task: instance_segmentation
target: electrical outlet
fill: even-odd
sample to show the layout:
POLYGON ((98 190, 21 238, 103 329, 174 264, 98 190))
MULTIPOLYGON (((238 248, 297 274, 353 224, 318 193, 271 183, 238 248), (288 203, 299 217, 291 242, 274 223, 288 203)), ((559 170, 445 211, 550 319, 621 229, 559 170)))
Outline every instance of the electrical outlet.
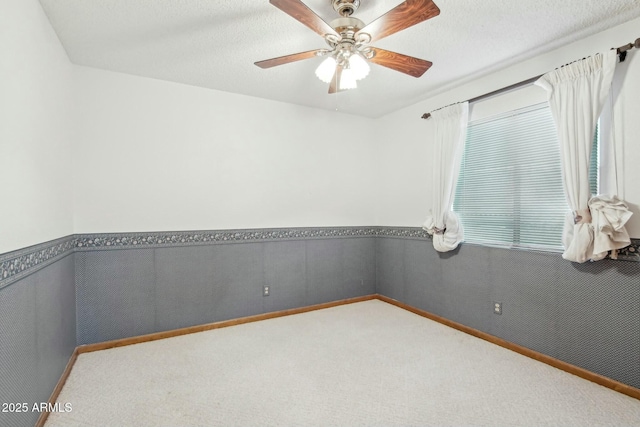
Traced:
POLYGON ((502 313, 502 302, 495 302, 494 300, 493 306, 493 310, 494 314, 501 315, 502 313))
POLYGON ((269 285, 265 285, 264 287, 263 285, 263 296, 269 296, 270 294, 270 287, 269 285))

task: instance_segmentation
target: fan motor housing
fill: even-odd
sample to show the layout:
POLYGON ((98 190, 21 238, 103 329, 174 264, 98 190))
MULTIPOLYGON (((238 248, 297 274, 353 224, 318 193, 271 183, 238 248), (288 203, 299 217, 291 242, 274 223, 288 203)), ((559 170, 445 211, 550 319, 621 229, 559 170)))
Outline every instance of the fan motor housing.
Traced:
POLYGON ((337 18, 331 21, 330 26, 336 30, 343 38, 353 38, 353 35, 365 26, 364 22, 356 18, 350 17, 344 17, 340 18, 337 18))

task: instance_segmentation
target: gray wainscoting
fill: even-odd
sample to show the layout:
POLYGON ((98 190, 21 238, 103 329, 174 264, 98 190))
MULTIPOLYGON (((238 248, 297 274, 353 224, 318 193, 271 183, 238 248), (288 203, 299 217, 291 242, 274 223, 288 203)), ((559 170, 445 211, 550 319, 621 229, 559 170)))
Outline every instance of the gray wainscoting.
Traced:
POLYGON ((605 260, 594 263, 577 264, 566 261, 559 254, 500 249, 464 244, 454 253, 438 254, 433 248, 431 241, 378 236, 376 243, 377 292, 415 307, 463 324, 630 385, 640 389, 640 263, 634 262, 605 260), (502 315, 493 314, 493 301, 503 302, 502 315))
MULTIPOLYGON (((0 255, 0 402, 46 402, 76 345, 87 344, 378 293, 614 379, 640 389, 640 261, 638 240, 619 254, 624 261, 604 260, 596 263, 576 264, 563 260, 559 254, 497 249, 464 244, 455 253, 437 254, 423 229, 408 227, 337 227, 329 228, 309 228, 75 235, 0 255), (494 300, 504 303, 502 316, 492 313, 494 300), (270 285, 271 296, 262 297, 262 288, 270 285)), ((33 425, 39 414, 0 414, 0 427, 33 425)))
POLYGON ((0 289, 0 402, 27 403, 29 407, 29 413, 0 413, 0 426, 33 426, 40 414, 31 411, 33 403, 46 402, 63 372, 76 345, 76 311, 74 273, 74 257, 72 251, 67 251, 65 255, 58 257, 47 265, 0 289))
POLYGON ((84 245, 76 248, 77 325, 77 340, 79 345, 116 339, 326 302, 375 293, 375 235, 353 236, 343 235, 329 238, 320 236, 276 237, 272 239, 247 239, 247 243, 235 241, 211 241, 207 244, 155 244, 150 247, 134 247, 130 245, 110 250, 102 244, 95 248, 84 245), (270 296, 264 297, 262 293, 264 285, 270 286, 270 296))

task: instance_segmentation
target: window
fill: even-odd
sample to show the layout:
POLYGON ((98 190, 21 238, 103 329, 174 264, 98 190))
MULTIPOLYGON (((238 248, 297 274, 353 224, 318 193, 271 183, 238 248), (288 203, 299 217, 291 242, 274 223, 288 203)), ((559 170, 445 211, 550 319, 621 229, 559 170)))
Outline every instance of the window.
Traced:
MULTIPOLYGON (((559 147, 552 115, 546 102, 470 123, 454 200, 453 210, 459 215, 464 228, 466 242, 513 248, 529 248, 556 251, 562 250, 561 236, 565 218, 568 210, 563 188, 559 147)), ((598 131, 596 134, 591 165, 591 178, 592 193, 597 194, 598 143, 598 131)))

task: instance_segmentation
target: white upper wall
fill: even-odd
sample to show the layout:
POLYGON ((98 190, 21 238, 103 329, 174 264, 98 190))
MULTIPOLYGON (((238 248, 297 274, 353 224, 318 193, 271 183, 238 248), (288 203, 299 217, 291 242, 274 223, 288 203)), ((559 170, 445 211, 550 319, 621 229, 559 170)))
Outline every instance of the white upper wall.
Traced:
MULTIPOLYGON (((37 0, 0 3, 1 52, 0 73, 0 178, 4 184, 4 205, 0 212, 0 254, 73 233, 312 226, 385 225, 420 226, 428 212, 430 196, 430 154, 420 114, 457 101, 474 97, 547 71, 573 60, 638 38, 639 19, 485 77, 378 120, 364 118, 71 65, 37 0)), ((632 236, 640 237, 640 188, 634 184, 640 179, 638 140, 640 133, 640 80, 640 52, 633 51, 618 69, 615 84, 625 86, 616 100, 617 136, 623 140, 623 195, 635 213, 628 227, 632 236)), ((472 106, 473 118, 513 107, 526 100, 540 97, 531 90, 508 94, 472 106)))
MULTIPOLYGON (((426 218, 431 202, 431 157, 430 144, 426 136, 426 121, 419 118, 422 114, 455 102, 464 101, 544 73, 564 64, 586 56, 631 42, 640 36, 640 18, 548 53, 507 68, 379 119, 377 146, 377 225, 421 226, 426 218)), ((635 184, 640 181, 640 119, 640 78, 640 51, 634 50, 629 53, 625 62, 618 65, 614 82, 614 91, 620 91, 615 101, 614 118, 616 125, 616 137, 621 139, 624 152, 621 156, 622 179, 620 196, 624 197, 634 214, 626 227, 632 237, 640 238, 640 186, 635 184)), ((528 87, 514 92, 509 92, 471 105, 471 120, 547 100, 544 91, 537 87, 528 87)))
POLYGON ((76 66, 74 75, 77 106, 75 143, 73 156, 75 233, 321 226, 373 225, 375 219, 374 168, 374 121, 369 119, 151 79, 76 66))
POLYGON ((39 3, 35 0, 0 1, 0 51, 2 55, 0 62, 0 179, 3 189, 2 206, 0 210, 0 254, 67 235, 73 233, 72 221, 70 151, 71 108, 72 84, 71 78, 72 66, 39 3))

